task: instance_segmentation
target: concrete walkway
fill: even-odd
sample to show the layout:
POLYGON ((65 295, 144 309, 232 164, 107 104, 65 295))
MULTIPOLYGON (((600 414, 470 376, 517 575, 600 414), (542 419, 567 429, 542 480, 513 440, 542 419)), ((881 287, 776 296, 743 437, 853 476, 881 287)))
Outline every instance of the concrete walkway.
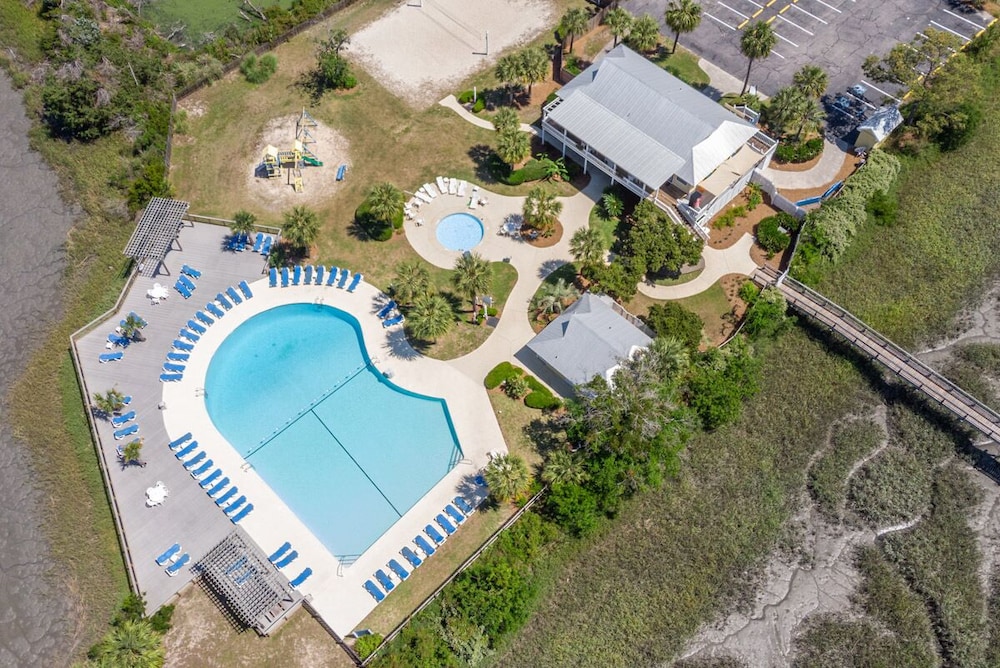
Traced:
MULTIPOLYGON (((709 84, 710 90, 703 91, 717 101, 724 95, 730 93, 738 95, 741 91, 744 83, 737 77, 723 70, 717 66, 701 57, 698 62, 699 67, 709 76, 710 82, 709 84)), ((763 94, 757 94, 763 99, 768 99, 763 94)))
POLYGON ((749 254, 755 239, 749 234, 744 234, 737 243, 727 249, 716 249, 706 246, 703 251, 705 267, 696 278, 688 282, 676 285, 664 286, 643 282, 638 285, 639 292, 649 297, 660 300, 677 299, 693 296, 706 290, 716 283, 722 277, 729 274, 740 274, 748 276, 758 267, 749 254))
POLYGON ((824 147, 822 155, 818 163, 808 170, 798 172, 778 170, 770 168, 763 170, 765 176, 779 189, 798 190, 818 188, 822 188, 833 184, 839 171, 848 155, 835 144, 824 139, 824 147))
MULTIPOLYGON (((495 129, 492 122, 488 120, 480 118, 471 113, 461 104, 457 100, 454 95, 449 95, 437 103, 440 105, 453 110, 466 121, 479 127, 492 131, 495 129)), ((537 128, 529 124, 521 123, 520 129, 533 135, 537 134, 537 128)))

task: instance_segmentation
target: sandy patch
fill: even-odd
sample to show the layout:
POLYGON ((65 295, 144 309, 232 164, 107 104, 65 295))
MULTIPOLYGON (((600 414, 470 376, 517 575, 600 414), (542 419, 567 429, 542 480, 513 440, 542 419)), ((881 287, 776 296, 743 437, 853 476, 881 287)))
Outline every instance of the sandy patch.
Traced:
POLYGON ((299 113, 273 119, 266 124, 258 140, 244 156, 243 165, 246 176, 246 190, 251 201, 258 207, 275 212, 281 212, 295 205, 312 204, 327 199, 340 184, 336 180, 338 165, 345 164, 350 168, 348 141, 339 133, 322 123, 308 129, 316 142, 310 148, 323 163, 322 167, 308 166, 301 168, 304 192, 298 193, 294 191, 294 178, 288 169, 282 169, 282 177, 268 178, 260 175, 261 157, 266 145, 272 145, 281 150, 290 150, 293 145, 299 113))
POLYGON ((476 71, 493 64, 501 53, 508 48, 526 43, 555 22, 555 7, 547 0, 508 0, 502 3, 491 0, 411 0, 386 14, 352 37, 350 52, 382 85, 414 106, 422 107, 435 102, 466 77, 476 71), (485 50, 487 32, 489 41, 488 55, 485 50))

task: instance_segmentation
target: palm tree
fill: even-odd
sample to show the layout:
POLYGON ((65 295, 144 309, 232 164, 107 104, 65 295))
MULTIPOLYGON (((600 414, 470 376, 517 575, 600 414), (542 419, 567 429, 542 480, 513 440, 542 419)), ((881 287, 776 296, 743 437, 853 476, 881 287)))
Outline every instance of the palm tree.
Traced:
POLYGON ((248 211, 240 210, 235 214, 230 226, 231 231, 236 235, 243 234, 249 234, 253 232, 256 221, 256 216, 248 211))
POLYGON ((112 628, 102 640, 91 650, 89 657, 100 666, 114 666, 118 668, 158 668, 163 665, 165 658, 165 650, 162 643, 162 636, 145 620, 125 620, 112 628))
POLYGON ((282 231, 282 235, 286 241, 294 247, 306 249, 308 255, 308 248, 315 240, 319 231, 319 220, 316 213, 304 205, 295 205, 292 210, 284 213, 284 225, 282 231))
POLYGON ((423 296, 416 300, 408 315, 409 328, 413 335, 419 339, 435 341, 449 330, 454 322, 455 315, 451 305, 442 294, 432 294, 423 296))
POLYGON ((817 99, 821 98, 827 87, 828 83, 828 76, 821 67, 813 65, 805 65, 794 74, 793 79, 794 85, 801 90, 809 97, 817 99))
POLYGON ((822 106, 817 98, 808 97, 801 113, 797 130, 795 136, 795 140, 799 141, 803 132, 807 130, 811 132, 819 129, 826 117, 826 113, 822 106))
POLYGON ((458 291, 469 299, 472 304, 472 319, 475 323, 477 312, 477 297, 488 292, 492 285, 492 267, 489 262, 477 253, 465 252, 456 262, 452 280, 453 284, 458 291))
POLYGON ((106 415, 110 415, 119 411, 124 407, 124 397, 121 392, 116 389, 108 389, 105 394, 97 393, 94 394, 94 404, 98 411, 106 415))
POLYGON ((649 15, 645 14, 634 22, 626 40, 629 45, 637 51, 642 52, 646 52, 650 51, 655 47, 660 36, 659 30, 659 26, 656 20, 649 15))
POLYGON ((507 88, 510 99, 513 100, 514 86, 520 83, 522 78, 522 64, 519 54, 514 53, 505 55, 499 58, 495 67, 495 74, 497 79, 507 88))
POLYGON ((561 483, 574 484, 579 484, 585 481, 588 476, 586 471, 583 467, 580 458, 565 450, 553 450, 546 461, 541 477, 543 481, 549 484, 561 483))
POLYGON ((667 383, 672 385, 678 381, 688 369, 690 362, 690 357, 687 345, 679 339, 674 337, 657 337, 640 355, 639 359, 634 362, 638 365, 648 364, 655 373, 658 380, 662 383, 667 383))
POLYGON ((530 152, 530 139, 529 135, 518 128, 505 130, 498 135, 497 140, 496 152, 502 161, 507 164, 513 169, 515 165, 525 158, 530 152))
POLYGON ((608 11, 603 21, 608 27, 614 38, 614 48, 618 45, 619 39, 627 37, 631 29, 633 22, 633 17, 625 8, 616 7, 608 11))
POLYGON ((786 134, 788 128, 799 123, 809 99, 800 88, 791 86, 780 89, 768 102, 766 117, 772 131, 782 135, 786 134))
POLYGON ((142 438, 138 438, 125 445, 123 449, 123 463, 127 465, 132 462, 139 462, 144 442, 142 438))
POLYGON ((624 204, 621 198, 615 192, 605 192, 602 197, 601 204, 606 218, 611 219, 619 219, 623 213, 624 209, 624 204))
POLYGON ((751 69, 755 60, 767 58, 776 43, 777 38, 773 28, 770 24, 763 21, 757 21, 748 25, 743 31, 740 42, 741 53, 748 58, 748 66, 742 90, 741 96, 745 94, 748 86, 751 69))
POLYGON ((428 293, 431 285, 429 272, 425 265, 417 261, 401 263, 397 268, 395 277, 392 284, 392 295, 400 303, 406 305, 411 304, 428 293))
POLYGON ((125 319, 121 328, 122 330, 122 336, 139 341, 145 340, 140 331, 142 324, 142 320, 133 314, 129 314, 125 319))
POLYGON ((671 0, 665 12, 665 24, 676 33, 671 53, 675 53, 678 43, 680 34, 692 32, 697 28, 701 21, 702 7, 691 0, 671 0))
POLYGON ((543 81, 549 73, 550 65, 548 56, 543 48, 538 46, 525 49, 521 52, 520 75, 522 82, 528 85, 528 95, 531 95, 533 83, 543 81))
POLYGON ((579 229, 575 232, 570 240, 569 250, 575 262, 579 264, 581 269, 595 267, 604 261, 606 250, 604 238, 598 229, 589 227, 579 229))
POLYGON ((574 301, 578 298, 580 293, 573 285, 567 284, 564 279, 560 278, 554 283, 544 283, 533 301, 533 307, 538 315, 561 313, 569 301, 574 301))
POLYGON ((569 173, 564 158, 561 157, 554 160, 543 153, 538 153, 535 158, 543 165, 545 176, 545 181, 551 181, 556 180, 565 181, 569 181, 569 173))
POLYGON ((497 111, 492 120, 493 125, 496 132, 501 134, 505 131, 520 130, 520 119, 514 107, 504 106, 497 111))
POLYGON ((391 183, 383 182, 373 186, 369 192, 367 199, 369 213, 375 218, 383 223, 391 224, 394 219, 402 218, 405 198, 402 191, 391 183))
POLYGON ((563 31, 570 39, 569 53, 573 52, 575 37, 583 35, 587 30, 589 22, 589 13, 583 8, 578 7, 568 10, 561 20, 561 26, 563 31))
POLYGON ((527 195, 523 207, 523 215, 525 224, 537 230, 544 236, 550 236, 553 232, 559 216, 562 210, 562 203, 557 200, 555 195, 541 186, 535 186, 527 195))
POLYGON ((516 499, 527 491, 530 485, 530 474, 527 466, 523 459, 515 455, 500 455, 493 458, 483 470, 483 475, 492 495, 498 502, 503 503, 516 499))

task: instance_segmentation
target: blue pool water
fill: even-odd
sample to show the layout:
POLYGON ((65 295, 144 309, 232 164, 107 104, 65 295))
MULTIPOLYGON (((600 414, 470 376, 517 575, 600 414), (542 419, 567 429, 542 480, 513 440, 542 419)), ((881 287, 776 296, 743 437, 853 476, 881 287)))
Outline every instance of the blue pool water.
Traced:
POLYGON ((454 466, 462 454, 444 400, 408 392, 391 383, 369 363, 358 322, 350 315, 335 308, 313 304, 292 304, 271 309, 246 321, 224 340, 210 362, 205 388, 207 410, 217 429, 332 553, 341 556, 361 554, 454 466))
POLYGON ((446 248, 455 251, 461 251, 470 250, 480 243, 484 235, 484 228, 481 220, 472 214, 464 213, 453 213, 440 220, 436 229, 437 240, 446 248))

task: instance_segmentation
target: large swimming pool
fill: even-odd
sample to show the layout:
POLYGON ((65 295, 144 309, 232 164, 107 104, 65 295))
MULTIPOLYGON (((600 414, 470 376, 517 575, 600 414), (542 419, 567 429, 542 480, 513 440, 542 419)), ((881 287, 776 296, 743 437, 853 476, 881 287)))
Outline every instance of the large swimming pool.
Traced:
POLYGON ((206 378, 205 395, 208 412, 217 429, 335 556, 360 555, 456 464, 462 453, 444 400, 408 392, 388 381, 368 360, 359 324, 350 314, 322 304, 293 304, 273 308, 247 320, 225 339, 213 356, 206 378))

